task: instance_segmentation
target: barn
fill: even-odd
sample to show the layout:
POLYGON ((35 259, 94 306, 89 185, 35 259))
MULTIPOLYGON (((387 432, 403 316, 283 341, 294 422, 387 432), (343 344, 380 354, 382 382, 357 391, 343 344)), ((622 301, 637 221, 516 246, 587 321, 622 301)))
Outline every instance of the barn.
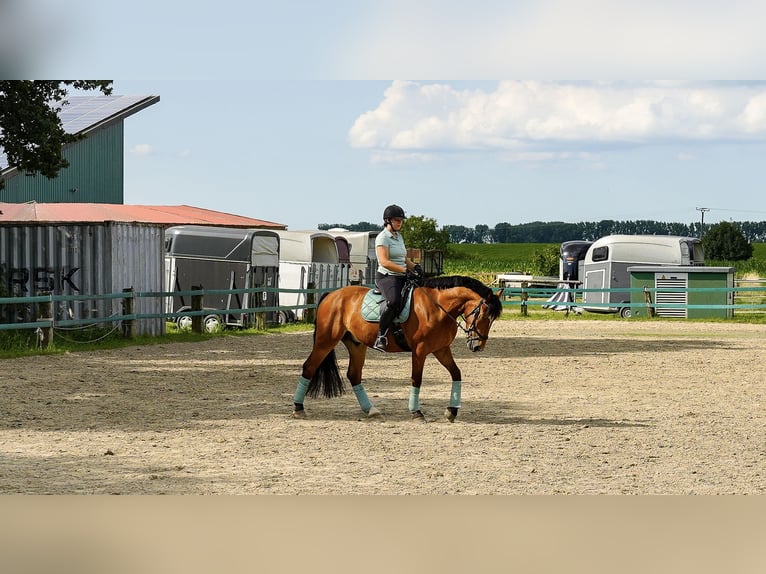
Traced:
MULTIPOLYGON (((83 137, 61 150, 69 164, 53 180, 35 173, 24 173, 12 166, 0 147, 0 178, 4 183, 0 206, 0 296, 25 297, 46 293, 73 296, 53 310, 56 319, 102 319, 120 313, 121 300, 108 298, 90 299, 86 297, 116 293, 129 289, 139 292, 163 292, 165 230, 171 226, 194 225, 247 228, 286 229, 282 224, 183 205, 124 205, 124 120, 160 101, 157 95, 115 96, 89 95, 68 97, 59 114, 64 132, 83 137)), ((5 305, 0 312, 0 321, 7 323, 25 322, 36 315, 35 305, 5 305)), ((163 313, 163 302, 158 298, 137 298, 135 312, 141 314, 163 313)), ((164 332, 164 319, 159 318, 138 321, 137 334, 158 334, 164 332)))
MULTIPOLYGON (((163 292, 165 229, 179 225, 206 225, 247 228, 284 229, 282 224, 188 206, 166 206, 54 203, 40 204, 32 202, 23 204, 0 203, 0 296, 29 297, 43 293, 82 297, 119 293, 128 288, 138 292, 163 292)), ((107 298, 89 299, 63 301, 53 312, 56 320, 77 319, 101 319, 120 314, 121 300, 107 298)), ((8 305, 3 310, 1 321, 7 323, 26 322, 36 315, 34 306, 8 305)), ((161 314, 164 310, 160 297, 136 299, 135 312, 141 314, 161 314)), ((136 334, 156 335, 165 332, 165 319, 155 318, 138 321, 136 334)))
POLYGON ((45 203, 103 203, 124 204, 124 119, 159 102, 160 97, 155 95, 120 95, 110 96, 87 96, 74 96, 67 98, 69 103, 63 107, 59 115, 64 131, 70 134, 81 135, 82 139, 64 147, 61 154, 71 165, 61 170, 56 178, 50 179, 38 174, 26 174, 11 165, 0 147, 0 179, 4 180, 5 186, 0 196, 4 202, 19 203, 34 201, 45 203))

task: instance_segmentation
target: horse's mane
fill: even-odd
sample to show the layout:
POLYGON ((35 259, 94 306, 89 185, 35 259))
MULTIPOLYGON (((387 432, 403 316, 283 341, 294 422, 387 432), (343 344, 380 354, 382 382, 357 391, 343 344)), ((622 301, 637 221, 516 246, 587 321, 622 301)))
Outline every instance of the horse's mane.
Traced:
POLYGON ((458 287, 463 287, 471 289, 483 298, 487 304, 490 317, 495 320, 502 312, 502 303, 495 293, 488 287, 476 279, 470 277, 454 275, 456 276, 442 276, 427 278, 424 282, 424 286, 440 290, 443 290, 458 287))

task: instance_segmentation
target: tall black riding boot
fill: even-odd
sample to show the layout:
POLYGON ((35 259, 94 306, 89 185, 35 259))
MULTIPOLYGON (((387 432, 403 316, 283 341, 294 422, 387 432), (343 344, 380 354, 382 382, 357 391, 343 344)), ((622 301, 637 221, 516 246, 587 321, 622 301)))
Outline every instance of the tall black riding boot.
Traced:
POLYGON ((396 309, 386 306, 381 313, 379 324, 379 329, 378 336, 373 346, 374 349, 382 352, 386 352, 387 342, 387 333, 390 325, 396 314, 396 309))

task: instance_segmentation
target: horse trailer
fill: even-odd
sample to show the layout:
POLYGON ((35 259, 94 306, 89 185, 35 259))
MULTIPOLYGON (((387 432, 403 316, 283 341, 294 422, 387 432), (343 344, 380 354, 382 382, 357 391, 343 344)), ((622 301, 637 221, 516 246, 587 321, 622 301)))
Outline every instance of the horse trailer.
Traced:
MULTIPOLYGON (((259 293, 214 294, 206 293, 203 298, 203 308, 212 311, 225 311, 278 306, 280 237, 274 231, 259 229, 248 229, 186 225, 168 228, 165 232, 165 291, 178 294, 167 298, 167 313, 173 313, 180 328, 190 326, 192 318, 183 312, 191 310, 191 297, 182 293, 199 289, 212 290, 225 290, 270 288, 259 293)), ((249 327, 252 323, 254 314, 233 311, 224 313, 210 313, 204 317, 205 328, 210 331, 223 326, 249 327)), ((266 313, 266 322, 278 323, 281 319, 277 311, 266 313)))
POLYGON ((349 276, 351 284, 373 285, 378 264, 375 246, 375 239, 380 231, 351 231, 341 228, 332 228, 327 231, 334 236, 337 242, 339 237, 344 237, 350 247, 349 258, 350 265, 349 276))
POLYGON ((597 240, 587 249, 582 267, 583 308, 589 312, 604 313, 619 313, 623 317, 631 317, 631 279, 628 267, 643 265, 700 266, 704 265, 704 251, 701 240, 693 237, 650 235, 610 235, 597 240))
POLYGON ((560 247, 560 261, 559 278, 563 281, 580 281, 581 272, 584 260, 588 250, 593 243, 593 241, 577 240, 563 242, 560 247))
MULTIPOLYGON (((338 244, 332 234, 317 230, 297 231, 277 230, 280 240, 279 266, 280 270, 280 289, 289 291, 280 291, 280 306, 293 308, 284 312, 288 314, 288 320, 303 319, 305 315, 305 306, 309 303, 307 289, 332 290, 349 285, 349 263, 341 263, 338 251, 338 244)), ((318 293, 315 299, 319 299, 318 293)))

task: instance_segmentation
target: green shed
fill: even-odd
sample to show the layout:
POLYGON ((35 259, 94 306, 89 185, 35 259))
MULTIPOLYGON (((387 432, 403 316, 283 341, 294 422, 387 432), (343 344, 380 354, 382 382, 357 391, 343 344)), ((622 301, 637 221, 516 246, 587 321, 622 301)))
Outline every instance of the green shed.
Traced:
POLYGON ((65 146, 62 151, 63 156, 69 163, 69 167, 62 169, 56 178, 49 179, 38 173, 29 174, 20 172, 18 168, 10 166, 5 154, 0 147, 0 177, 6 181, 1 197, 2 201, 8 203, 81 203, 124 204, 124 119, 159 101, 159 96, 92 96, 70 96, 58 116, 65 132, 82 136, 80 140, 65 146))
POLYGON ((723 307, 733 305, 734 290, 734 267, 678 266, 632 266, 627 269, 630 275, 632 317, 647 317, 652 307, 656 316, 690 318, 729 318, 733 316, 733 307, 723 307), (644 289, 657 289, 646 293, 644 289))

